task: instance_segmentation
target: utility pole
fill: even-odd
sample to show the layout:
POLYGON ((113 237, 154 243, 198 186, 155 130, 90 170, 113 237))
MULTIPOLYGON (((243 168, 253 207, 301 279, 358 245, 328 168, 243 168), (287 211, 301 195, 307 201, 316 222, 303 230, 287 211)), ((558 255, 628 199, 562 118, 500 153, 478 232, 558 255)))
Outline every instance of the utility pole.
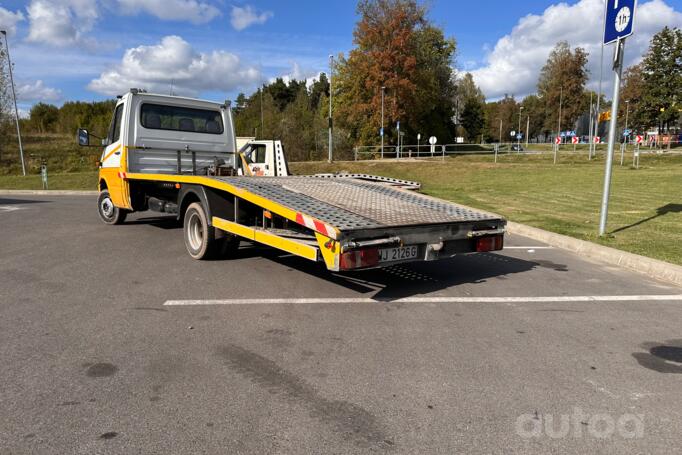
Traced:
POLYGON ((587 159, 590 160, 592 159, 592 107, 593 109, 592 102, 592 90, 590 90, 590 115, 588 118, 587 135, 589 144, 588 146, 587 159))
POLYGON ((328 161, 331 163, 333 160, 333 132, 332 109, 332 87, 333 65, 333 55, 330 54, 329 57, 330 72, 329 85, 329 134, 328 157, 328 161))
POLYGON ((0 33, 4 36, 7 52, 9 72, 15 110, 15 116, 17 133, 19 149, 20 153, 20 157, 22 165, 22 170, 23 176, 26 176, 26 168, 24 158, 23 147, 22 143, 20 130, 18 109, 15 88, 13 78, 13 72, 8 43, 7 34, 5 30, 1 30, 0 33))
POLYGON ((384 154, 384 102, 385 86, 381 86, 381 127, 380 131, 381 139, 381 157, 383 160, 384 154))
POLYGON ((517 138, 517 151, 520 151, 520 144, 521 126, 520 128, 521 122, 521 115, 523 108, 523 106, 520 106, 519 110, 519 114, 517 138))
POLYGON ((263 94, 264 88, 265 87, 261 86, 260 91, 260 117, 261 123, 260 121, 261 126, 260 131, 261 129, 261 134, 264 134, 264 115, 263 98, 263 94))

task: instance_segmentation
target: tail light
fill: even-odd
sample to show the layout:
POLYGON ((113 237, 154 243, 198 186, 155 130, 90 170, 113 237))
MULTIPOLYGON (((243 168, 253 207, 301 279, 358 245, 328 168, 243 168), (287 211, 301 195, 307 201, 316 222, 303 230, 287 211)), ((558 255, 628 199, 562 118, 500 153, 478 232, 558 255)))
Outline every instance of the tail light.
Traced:
POLYGON ((340 270, 348 270, 360 268, 372 267, 378 265, 379 261, 379 248, 365 248, 342 253, 340 256, 339 266, 340 270))
POLYGON ((496 235, 494 236, 481 237, 476 240, 476 252, 486 252, 491 251, 502 250, 504 246, 504 235, 496 235))

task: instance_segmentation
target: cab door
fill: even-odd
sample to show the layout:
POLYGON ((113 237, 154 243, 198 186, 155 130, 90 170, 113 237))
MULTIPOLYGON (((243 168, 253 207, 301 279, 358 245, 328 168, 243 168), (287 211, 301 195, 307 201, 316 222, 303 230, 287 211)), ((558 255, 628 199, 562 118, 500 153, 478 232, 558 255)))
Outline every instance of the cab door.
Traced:
POLYGON ((127 168, 125 160, 125 151, 123 145, 123 127, 125 103, 121 102, 116 106, 114 114, 105 143, 106 145, 102 155, 100 173, 100 177, 105 181, 114 205, 120 208, 131 208, 128 195, 128 183, 121 177, 127 168))
POLYGON ((269 165, 267 157, 267 146, 263 143, 252 143, 249 150, 246 153, 248 165, 252 174, 256 176, 266 176, 271 175, 271 168, 269 165))

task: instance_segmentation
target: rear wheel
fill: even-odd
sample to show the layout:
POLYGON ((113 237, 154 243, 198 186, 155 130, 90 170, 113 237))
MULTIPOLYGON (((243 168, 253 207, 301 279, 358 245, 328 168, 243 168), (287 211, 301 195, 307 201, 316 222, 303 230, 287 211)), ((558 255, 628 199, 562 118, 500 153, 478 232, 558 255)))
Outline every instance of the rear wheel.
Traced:
POLYGON ((194 202, 187 207, 184 217, 184 237, 187 250, 191 257, 198 260, 212 259, 218 256, 222 246, 220 241, 216 239, 214 227, 208 225, 208 219, 205 211, 200 203, 194 202))
POLYGON ((99 193, 98 200, 98 213, 102 221, 107 224, 114 225, 123 223, 126 217, 127 213, 125 210, 120 209, 113 204, 109 191, 106 189, 99 193))

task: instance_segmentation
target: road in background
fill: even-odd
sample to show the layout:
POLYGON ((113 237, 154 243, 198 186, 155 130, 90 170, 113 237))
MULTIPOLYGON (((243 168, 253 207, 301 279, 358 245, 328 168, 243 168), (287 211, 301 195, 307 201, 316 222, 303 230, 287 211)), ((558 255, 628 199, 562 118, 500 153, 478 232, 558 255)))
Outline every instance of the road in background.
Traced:
POLYGON ((105 226, 98 221, 94 197, 0 196, 0 453, 347 453, 370 452, 417 453, 595 453, 670 453, 682 450, 680 375, 682 371, 682 303, 675 288, 512 235, 504 252, 457 257, 451 260, 347 274, 329 273, 320 265, 246 243, 234 260, 198 262, 187 256, 178 222, 148 213, 133 216, 124 226, 105 226), (670 300, 608 301, 553 301, 510 299, 475 303, 477 297, 640 296, 671 295, 670 300), (318 298, 314 303, 164 306, 167 301, 318 298), (391 302, 394 298, 443 297, 444 301, 419 303, 391 302), (345 303, 339 299, 379 299, 374 303, 345 303), (568 422, 567 433, 562 435, 562 419, 568 422))

